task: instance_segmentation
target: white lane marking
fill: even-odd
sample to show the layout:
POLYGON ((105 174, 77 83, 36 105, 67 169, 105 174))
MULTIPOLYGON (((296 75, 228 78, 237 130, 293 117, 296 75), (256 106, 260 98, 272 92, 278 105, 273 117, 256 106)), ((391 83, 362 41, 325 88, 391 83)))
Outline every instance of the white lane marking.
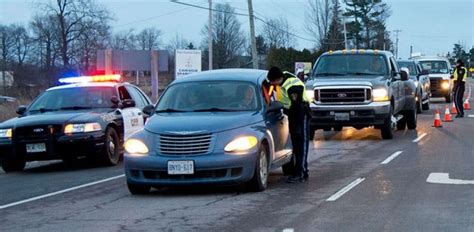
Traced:
POLYGON ((93 182, 81 185, 66 189, 54 192, 23 200, 0 206, 0 209, 3 209, 22 204, 34 201, 53 196, 68 192, 87 187, 91 186, 110 181, 121 178, 125 176, 123 173, 122 175, 120 175, 108 178, 93 182))
POLYGON ((284 228, 282 232, 294 232, 294 229, 292 228, 286 228, 285 230, 284 228))
POLYGON ((466 180, 456 179, 452 179, 449 177, 449 173, 431 173, 427 179, 426 181, 429 183, 440 184, 446 184, 465 185, 470 184, 474 185, 474 180, 466 180))
POLYGON ((359 178, 354 181, 339 191, 326 200, 327 201, 335 201, 341 197, 346 193, 350 191, 350 190, 358 185, 366 179, 364 178, 359 178))
POLYGON ((467 116, 470 118, 474 118, 474 115, 471 114, 467 116))
POLYGON ((412 141, 415 143, 417 143, 418 142, 426 136, 427 136, 427 133, 424 133, 422 134, 414 140, 412 141))
POLYGON ((387 164, 389 163, 396 158, 401 154, 404 152, 402 151, 398 151, 394 153, 382 162, 380 163, 383 164, 387 164))

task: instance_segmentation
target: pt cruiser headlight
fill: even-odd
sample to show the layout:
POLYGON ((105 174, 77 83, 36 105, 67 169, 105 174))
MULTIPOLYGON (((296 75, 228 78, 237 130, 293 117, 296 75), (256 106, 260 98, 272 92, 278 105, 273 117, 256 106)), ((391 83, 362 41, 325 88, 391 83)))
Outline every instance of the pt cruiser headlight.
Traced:
POLYGON ((149 151, 148 147, 141 141, 136 139, 130 139, 126 141, 124 145, 126 152, 132 155, 140 155, 147 154, 149 151))
POLYGON ((386 89, 382 88, 380 89, 374 89, 372 94, 373 96, 373 101, 378 102, 384 101, 388 101, 389 99, 388 95, 388 91, 386 89))
POLYGON ((12 136, 12 129, 0 129, 0 138, 11 138, 12 136))
POLYGON ((99 131, 102 129, 99 123, 86 123, 84 124, 69 124, 65 126, 64 131, 65 134, 79 133, 83 133, 90 132, 99 131))
POLYGON ((236 139, 227 144, 224 150, 227 152, 241 152, 249 150, 253 148, 257 145, 258 142, 256 137, 252 136, 244 136, 236 139))

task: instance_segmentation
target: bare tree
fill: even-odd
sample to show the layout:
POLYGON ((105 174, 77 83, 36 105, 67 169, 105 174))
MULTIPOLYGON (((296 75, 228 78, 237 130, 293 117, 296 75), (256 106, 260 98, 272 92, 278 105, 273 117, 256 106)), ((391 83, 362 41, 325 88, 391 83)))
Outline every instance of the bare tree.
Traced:
MULTIPOLYGON (((218 69, 236 66, 236 58, 243 52, 245 43, 245 38, 244 34, 241 30, 241 25, 234 14, 235 10, 228 2, 224 4, 216 4, 214 13, 213 14, 212 32, 213 42, 213 66, 218 69)), ((204 55, 206 60, 208 55, 207 40, 202 43, 205 50, 204 55)), ((203 37, 207 39, 208 31, 208 27, 206 24, 202 31, 203 37)))
POLYGON ((58 56, 59 46, 57 39, 58 32, 55 26, 57 25, 56 21, 56 17, 52 15, 45 15, 43 16, 35 16, 30 24, 31 30, 32 28, 33 38, 36 44, 34 49, 35 49, 38 57, 39 63, 48 73, 55 65, 55 61, 58 56))
POLYGON ((22 66, 29 53, 31 49, 32 44, 32 40, 27 30, 24 26, 18 25, 12 25, 11 28, 11 34, 13 42, 13 47, 14 51, 15 61, 18 65, 18 66, 22 66))
POLYGON ((285 17, 280 16, 280 17, 268 20, 264 25, 262 30, 265 41, 270 47, 279 48, 287 48, 291 47, 295 45, 295 39, 289 34, 290 28, 288 21, 285 17))
POLYGON ((81 70, 86 71, 95 69, 95 65, 97 56, 97 50, 106 48, 107 42, 110 37, 110 26, 106 23, 90 21, 83 22, 84 27, 90 28, 89 33, 85 33, 78 37, 74 44, 77 49, 74 53, 75 53, 78 60, 76 61, 80 66, 81 70))
POLYGON ((109 43, 109 47, 114 49, 121 50, 133 50, 137 48, 135 42, 134 44, 135 39, 135 35, 133 29, 131 29, 127 31, 122 31, 115 34, 111 38, 109 43))
POLYGON ((315 45, 319 49, 324 49, 325 42, 331 21, 331 0, 308 0, 309 6, 306 12, 306 16, 305 27, 307 32, 314 38, 319 42, 315 45))
POLYGON ((14 41, 11 35, 11 27, 3 25, 0 25, 0 40, 1 64, 2 64, 1 68, 3 79, 4 88, 3 89, 5 95, 7 90, 6 81, 6 76, 5 72, 8 68, 8 64, 9 64, 13 56, 13 51, 14 41))
POLYGON ((158 29, 153 27, 149 27, 144 29, 139 33, 135 36, 135 38, 139 48, 142 50, 147 50, 158 49, 161 43, 160 38, 162 34, 162 32, 158 29))
POLYGON ((73 43, 86 33, 91 33, 91 30, 95 30, 95 28, 89 26, 98 23, 107 23, 110 19, 109 13, 105 8, 91 0, 56 0, 55 4, 51 3, 43 6, 48 14, 53 15, 57 18, 57 24, 59 40, 60 54, 64 67, 69 67, 71 59, 74 55, 73 43))

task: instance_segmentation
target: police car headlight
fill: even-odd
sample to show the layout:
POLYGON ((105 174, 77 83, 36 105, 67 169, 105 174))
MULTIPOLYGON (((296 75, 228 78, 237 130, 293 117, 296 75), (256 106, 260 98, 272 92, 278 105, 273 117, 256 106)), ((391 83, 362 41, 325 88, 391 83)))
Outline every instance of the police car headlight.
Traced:
POLYGON ((141 141, 136 139, 130 139, 126 141, 124 145, 126 152, 132 155, 140 155, 147 154, 149 151, 148 147, 141 141))
POLYGON ((0 138, 11 138, 12 136, 12 129, 0 129, 0 138))
POLYGON ((69 124, 65 126, 64 131, 65 134, 79 133, 83 133, 90 132, 99 131, 102 129, 99 123, 86 123, 84 124, 69 124))
POLYGON ((312 102, 313 100, 314 102, 314 95, 315 95, 313 90, 306 90, 306 94, 312 102))
POLYGON ((224 149, 227 152, 240 152, 247 151, 253 148, 257 145, 258 141, 256 137, 252 136, 244 136, 236 139, 235 139, 229 143, 228 143, 224 149))
POLYGON ((389 99, 388 95, 388 91, 384 88, 379 88, 381 89, 374 89, 372 94, 373 96, 373 101, 377 102, 384 101, 388 101, 389 99))

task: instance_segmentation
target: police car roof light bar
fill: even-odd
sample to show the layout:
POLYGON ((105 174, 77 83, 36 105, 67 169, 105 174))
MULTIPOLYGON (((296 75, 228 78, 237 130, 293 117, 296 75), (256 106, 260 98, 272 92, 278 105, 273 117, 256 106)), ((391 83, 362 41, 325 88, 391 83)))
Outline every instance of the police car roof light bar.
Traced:
POLYGON ((120 82, 120 75, 116 74, 114 75, 106 75, 86 76, 81 76, 75 77, 61 78, 60 77, 59 82, 64 84, 81 83, 100 82, 120 82))

